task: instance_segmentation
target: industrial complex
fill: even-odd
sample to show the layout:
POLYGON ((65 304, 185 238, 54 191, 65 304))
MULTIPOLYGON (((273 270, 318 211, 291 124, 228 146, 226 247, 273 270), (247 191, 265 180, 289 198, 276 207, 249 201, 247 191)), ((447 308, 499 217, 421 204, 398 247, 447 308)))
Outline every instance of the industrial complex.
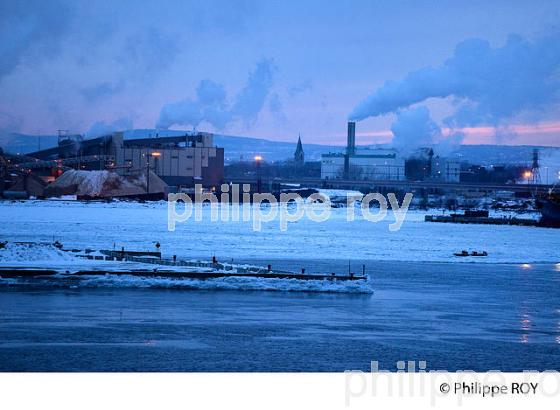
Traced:
POLYGON ((45 185, 54 181, 65 172, 69 170, 86 171, 107 171, 122 176, 121 182, 127 178, 144 175, 144 193, 149 194, 154 193, 150 181, 150 175, 154 174, 166 184, 166 190, 159 188, 160 194, 191 187, 198 184, 210 189, 218 186, 224 181, 224 149, 213 145, 213 134, 203 132, 191 132, 180 136, 133 139, 124 139, 122 131, 91 139, 85 139, 81 136, 60 133, 57 146, 52 148, 17 156, 3 155, 3 166, 4 172, 2 192, 27 192, 28 196, 40 196, 41 182, 45 185), (32 182, 37 185, 33 190, 27 188, 32 182), (17 181, 20 186, 14 186, 17 181))
POLYGON ((326 180, 333 179, 376 180, 405 180, 405 159, 399 156, 397 151, 393 149, 380 148, 376 149, 364 148, 357 148, 355 142, 355 122, 349 122, 348 127, 346 152, 342 153, 331 153, 322 155, 321 162, 321 178, 326 180))
MULTIPOLYGON (((348 122, 347 144, 345 152, 322 154, 321 161, 321 178, 325 180, 342 179, 346 180, 385 181, 403 181, 410 178, 406 169, 406 158, 395 149, 389 148, 367 148, 357 147, 355 141, 355 122, 348 122)), ((437 156, 435 158, 432 150, 426 150, 426 157, 427 161, 426 170, 429 178, 448 182, 460 182, 461 166, 459 162, 437 156)))
POLYGON ((78 136, 60 135, 58 147, 28 154, 28 156, 38 160, 28 164, 22 164, 23 169, 28 166, 48 169, 50 161, 55 161, 60 165, 78 169, 95 170, 111 169, 120 174, 132 174, 142 172, 147 168, 151 169, 167 183, 172 186, 191 186, 196 182, 208 186, 219 185, 223 179, 223 162, 224 154, 223 149, 214 146, 212 134, 203 132, 189 133, 176 137, 160 137, 124 140, 122 131, 97 138, 85 140, 78 136))
POLYGON ((430 146, 406 154, 388 146, 356 146, 356 122, 347 122, 347 146, 336 152, 323 153, 318 161, 306 161, 301 135, 294 146, 293 158, 282 161, 268 161, 261 155, 236 162, 224 163, 224 148, 216 146, 213 133, 192 131, 173 136, 159 136, 157 132, 145 138, 125 138, 124 132, 116 132, 90 139, 66 132, 60 132, 56 146, 21 155, 0 151, 0 197, 16 199, 73 195, 83 198, 165 198, 169 192, 191 192, 197 184, 209 191, 219 191, 222 183, 248 183, 254 191, 278 192, 283 184, 313 187, 351 189, 366 191, 391 189, 395 191, 419 192, 418 198, 449 194, 472 197, 481 192, 499 192, 502 197, 509 197, 506 192, 527 197, 533 195, 536 189, 543 193, 547 187, 540 184, 539 150, 534 150, 531 165, 507 164, 487 168, 434 153, 430 146))

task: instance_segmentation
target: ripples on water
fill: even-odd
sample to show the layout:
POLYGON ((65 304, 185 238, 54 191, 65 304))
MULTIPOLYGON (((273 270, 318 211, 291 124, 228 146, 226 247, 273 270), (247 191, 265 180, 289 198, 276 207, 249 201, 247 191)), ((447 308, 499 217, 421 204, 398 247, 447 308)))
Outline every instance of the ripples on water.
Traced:
MULTIPOLYGON (((366 271, 372 278, 375 294, 288 292, 266 292, 255 290, 187 290, 147 288, 16 286, 0 286, 0 370, 47 370, 260 371, 342 371, 348 369, 369 370, 370 361, 378 360, 382 369, 395 370, 398 360, 427 361, 427 369, 505 370, 548 369, 560 370, 560 278, 557 265, 535 265, 367 262, 366 271)), ((309 272, 344 272, 349 268, 346 261, 274 260, 274 268, 296 270, 304 266, 309 272)), ((361 271, 360 263, 352 263, 351 270, 361 271)), ((243 261, 263 265, 271 261, 243 261)))

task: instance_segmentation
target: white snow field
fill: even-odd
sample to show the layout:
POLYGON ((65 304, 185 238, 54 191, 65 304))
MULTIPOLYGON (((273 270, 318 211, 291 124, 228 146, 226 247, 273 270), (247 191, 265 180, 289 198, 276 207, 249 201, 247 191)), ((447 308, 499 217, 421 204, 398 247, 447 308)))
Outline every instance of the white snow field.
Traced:
MULTIPOLYGON (((560 230, 532 227, 452 224, 423 222, 426 212, 410 211, 398 232, 391 232, 388 226, 395 220, 390 209, 385 220, 375 223, 363 219, 359 207, 355 210, 356 218, 350 222, 346 220, 347 210, 343 208, 331 209, 331 217, 325 222, 314 222, 305 217, 295 222, 290 222, 286 231, 281 231, 278 220, 264 223, 260 232, 253 231, 253 223, 240 221, 210 222, 210 206, 203 208, 203 221, 195 221, 194 216, 185 222, 178 223, 174 232, 168 231, 168 205, 165 201, 149 203, 120 202, 34 201, 13 202, 3 201, 0 205, 0 241, 26 241, 51 242, 55 239, 63 243, 66 248, 118 249, 122 246, 130 250, 155 250, 154 244, 160 241, 163 254, 167 256, 206 258, 216 255, 220 260, 257 258, 332 259, 456 262, 495 263, 560 263, 560 230), (463 250, 488 251, 489 257, 455 257, 452 253, 463 250)), ((8 262, 0 256, 0 265, 8 262)))

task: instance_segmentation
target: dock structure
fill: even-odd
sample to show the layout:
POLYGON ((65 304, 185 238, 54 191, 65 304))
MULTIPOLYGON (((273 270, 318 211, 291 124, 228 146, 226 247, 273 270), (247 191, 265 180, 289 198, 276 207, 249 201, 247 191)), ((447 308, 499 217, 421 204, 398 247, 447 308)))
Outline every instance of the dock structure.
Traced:
POLYGON ((103 259, 111 261, 113 260, 146 263, 161 266, 197 268, 202 268, 195 272, 187 270, 183 271, 173 270, 165 270, 165 268, 156 268, 151 271, 146 271, 142 274, 135 272, 138 276, 159 276, 193 278, 199 278, 203 279, 234 276, 239 277, 269 278, 286 279, 315 280, 366 280, 365 269, 360 276, 350 272, 344 275, 336 274, 332 272, 328 274, 322 274, 306 273, 304 268, 300 273, 280 270, 273 270, 270 264, 266 267, 248 266, 241 266, 229 263, 220 263, 214 256, 211 261, 185 260, 178 260, 175 258, 162 258, 160 252, 130 252, 124 251, 124 257, 122 251, 109 251, 103 250, 99 252, 107 256, 103 259))
POLYGON ((7 278, 24 278, 39 277, 61 275, 69 277, 116 275, 121 276, 125 275, 141 277, 155 277, 185 279, 209 279, 235 277, 236 278, 259 278, 282 279, 313 280, 348 281, 366 280, 367 278, 360 275, 337 275, 333 273, 329 274, 300 274, 292 272, 281 272, 277 271, 265 272, 231 272, 192 270, 136 269, 127 270, 95 269, 86 269, 75 272, 65 274, 57 270, 49 269, 30 269, 19 267, 0 267, 0 277, 7 278))
POLYGON ((542 226, 538 220, 503 217, 474 217, 458 215, 425 215, 425 222, 455 223, 464 224, 475 224, 498 225, 532 226, 542 226))
POLYGON ((208 279, 233 277, 240 278, 260 278, 283 279, 312 280, 349 281, 368 280, 364 266, 361 274, 355 274, 349 270, 346 274, 326 273, 306 273, 305 268, 298 272, 274 270, 270 264, 266 267, 239 265, 218 262, 214 256, 211 261, 187 260, 178 260, 175 256, 171 258, 163 258, 160 252, 150 252, 119 250, 104 250, 96 251, 89 249, 83 251, 76 249, 58 249, 72 253, 76 253, 76 257, 90 260, 118 262, 134 262, 139 264, 133 268, 118 264, 106 266, 81 267, 71 272, 65 269, 42 268, 28 268, 19 266, 9 267, 0 267, 0 277, 23 278, 41 277, 58 275, 78 277, 88 275, 128 275, 140 277, 163 277, 167 278, 208 279))

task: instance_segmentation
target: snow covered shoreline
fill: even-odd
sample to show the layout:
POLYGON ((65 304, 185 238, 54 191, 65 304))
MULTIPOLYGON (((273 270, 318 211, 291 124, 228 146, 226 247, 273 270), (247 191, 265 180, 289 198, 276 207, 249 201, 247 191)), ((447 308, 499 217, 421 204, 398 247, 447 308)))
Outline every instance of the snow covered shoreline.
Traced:
MULTIPOLYGON (((390 215, 383 221, 375 223, 363 220, 357 212, 355 221, 347 221, 345 208, 332 209, 331 217, 326 221, 318 223, 304 219, 289 224, 288 231, 282 232, 276 223, 264 224, 261 232, 253 232, 251 221, 210 222, 210 207, 203 210, 205 217, 201 222, 190 220, 177 226, 175 233, 167 231, 167 202, 148 203, 126 202, 29 201, 19 202, 2 201, 0 205, 0 240, 50 242, 54 239, 60 240, 66 247, 105 249, 124 246, 128 249, 152 250, 155 242, 161 242, 163 255, 176 255, 184 258, 216 255, 220 259, 268 258, 272 260, 291 257, 302 259, 310 258, 399 261, 500 263, 560 263, 560 236, 558 230, 532 227, 442 224, 424 222, 424 215, 442 211, 409 211, 400 231, 391 233, 387 226, 395 221, 390 215), (484 258, 457 258, 452 254, 463 249, 489 252, 489 256, 484 258)), ((7 263, 0 258, 0 265, 7 263)))

